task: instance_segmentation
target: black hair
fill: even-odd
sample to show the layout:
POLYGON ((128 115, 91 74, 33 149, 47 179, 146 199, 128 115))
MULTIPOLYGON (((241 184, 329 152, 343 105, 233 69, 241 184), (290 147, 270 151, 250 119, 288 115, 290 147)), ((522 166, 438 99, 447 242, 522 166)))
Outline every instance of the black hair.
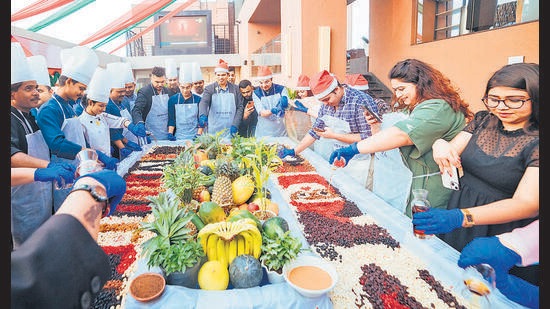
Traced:
POLYGON ((238 85, 239 85, 239 88, 245 88, 249 86, 253 86, 252 85, 251 81, 247 79, 244 79, 240 81, 238 85))
POLYGON ((151 74, 158 77, 164 77, 165 75, 165 69, 164 67, 160 67, 156 66, 152 68, 151 74))

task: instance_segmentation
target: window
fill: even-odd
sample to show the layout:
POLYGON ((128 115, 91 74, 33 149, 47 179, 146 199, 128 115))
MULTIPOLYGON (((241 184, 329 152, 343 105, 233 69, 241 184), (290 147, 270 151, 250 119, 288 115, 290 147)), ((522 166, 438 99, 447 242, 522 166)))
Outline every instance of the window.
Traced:
POLYGON ((494 29, 508 26, 524 22, 534 21, 539 19, 539 0, 417 0, 416 23, 416 44, 449 38, 474 32, 494 29))

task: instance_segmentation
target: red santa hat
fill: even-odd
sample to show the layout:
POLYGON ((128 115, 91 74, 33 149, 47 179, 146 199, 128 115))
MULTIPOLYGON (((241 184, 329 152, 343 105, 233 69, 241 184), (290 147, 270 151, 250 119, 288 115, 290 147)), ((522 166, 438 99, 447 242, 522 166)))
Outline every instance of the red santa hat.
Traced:
POLYGON ((347 75, 346 76, 346 83, 352 88, 359 90, 365 90, 369 89, 368 82, 362 74, 349 74, 347 75))
POLYGON ((257 75, 257 79, 260 80, 264 80, 272 78, 273 76, 272 70, 267 66, 261 66, 258 68, 257 75))
POLYGON ((214 70, 215 73, 223 72, 228 73, 229 71, 229 67, 227 62, 222 59, 219 59, 219 63, 216 66, 214 70))
POLYGON ((335 89, 338 85, 338 81, 335 76, 334 76, 326 70, 321 71, 312 76, 310 80, 309 85, 315 97, 318 99, 324 98, 326 96, 335 89))
POLYGON ((310 88, 309 84, 310 80, 308 76, 303 74, 301 74, 298 78, 297 87, 296 85, 295 90, 310 90, 310 88))

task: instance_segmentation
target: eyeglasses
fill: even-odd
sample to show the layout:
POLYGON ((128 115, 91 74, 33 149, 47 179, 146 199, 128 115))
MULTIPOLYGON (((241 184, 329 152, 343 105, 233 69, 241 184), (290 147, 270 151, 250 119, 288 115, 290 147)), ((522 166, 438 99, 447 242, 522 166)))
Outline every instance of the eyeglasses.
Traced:
POLYGON ((338 88, 335 88, 334 90, 329 93, 329 94, 324 97, 318 100, 322 102, 327 102, 329 99, 331 94, 335 94, 336 93, 336 89, 338 88))
POLYGON ((501 102, 507 107, 511 109, 517 109, 521 108, 524 104, 526 102, 531 100, 531 98, 523 98, 509 97, 502 99, 500 99, 496 97, 485 97, 481 99, 483 100, 482 101, 487 107, 491 108, 495 108, 499 106, 500 102, 501 102))

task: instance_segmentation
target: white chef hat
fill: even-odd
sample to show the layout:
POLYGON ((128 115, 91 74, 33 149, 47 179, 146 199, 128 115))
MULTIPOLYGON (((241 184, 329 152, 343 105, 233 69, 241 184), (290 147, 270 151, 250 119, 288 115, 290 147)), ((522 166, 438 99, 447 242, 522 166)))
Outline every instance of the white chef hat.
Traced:
POLYGON ((99 63, 98 55, 91 48, 84 46, 76 46, 69 49, 63 49, 61 52, 62 74, 63 75, 73 79, 83 84, 88 85, 99 63))
POLYGON ((191 62, 183 62, 181 63, 180 64, 180 73, 179 80, 180 84, 192 83, 193 81, 193 63, 191 62))
POLYGON ((193 82, 197 82, 203 80, 204 80, 201 69, 200 64, 199 66, 198 62, 193 62, 192 79, 193 82))
POLYGON ((125 88, 126 73, 127 67, 124 63, 120 62, 113 62, 107 64, 106 67, 107 72, 111 80, 111 88, 116 89, 125 88))
POLYGON ((33 74, 27 58, 21 45, 19 42, 11 42, 11 85, 21 82, 35 80, 34 74, 33 74))
POLYGON ((169 58, 165 59, 165 74, 167 79, 178 78, 177 65, 174 59, 172 58, 169 58))
POLYGON ((125 75, 124 82, 126 83, 130 83, 135 82, 135 79, 133 73, 132 67, 130 62, 123 62, 123 63, 125 67, 125 75))
POLYGON ((100 67, 97 67, 89 84, 86 93, 87 99, 104 103, 108 103, 109 99, 110 91, 112 87, 112 83, 111 79, 107 70, 100 67))
POLYGON ((50 76, 48 70, 46 59, 43 55, 36 55, 27 58, 27 60, 38 85, 42 85, 51 86, 50 76))

